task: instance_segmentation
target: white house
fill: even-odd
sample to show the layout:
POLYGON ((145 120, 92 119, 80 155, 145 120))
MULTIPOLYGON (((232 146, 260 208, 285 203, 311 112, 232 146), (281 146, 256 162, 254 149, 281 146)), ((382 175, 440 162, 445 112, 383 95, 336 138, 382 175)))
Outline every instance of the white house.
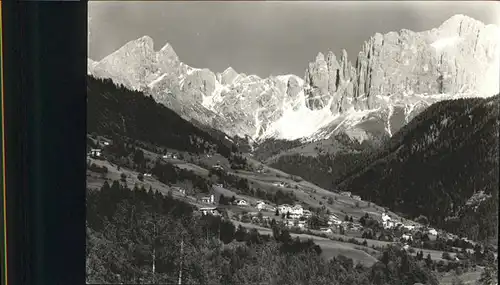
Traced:
POLYGON ((439 235, 438 234, 437 230, 433 229, 435 228, 431 228, 428 230, 428 234, 435 236, 439 235))
POLYGON ((304 209, 303 212, 303 216, 307 218, 311 217, 312 216, 312 212, 310 210, 304 209))
POLYGON ((246 200, 242 199, 238 199, 236 202, 236 205, 241 206, 247 206, 248 204, 246 200))
POLYGON ((301 205, 297 204, 291 208, 290 213, 291 214, 301 216, 303 215, 303 207, 301 205))
POLYGON ((404 234, 403 234, 401 238, 407 241, 410 240, 412 240, 412 235, 404 234))
POLYGON ((287 212, 291 212, 291 208, 293 208, 289 205, 285 204, 278 206, 278 210, 280 214, 286 214, 287 212))
POLYGON ((96 157, 100 157, 102 152, 101 149, 91 149, 90 151, 90 155, 96 157))
POLYGON ((352 195, 352 198, 355 200, 361 201, 362 200, 360 196, 356 195, 352 195))
POLYGON ((216 216, 220 215, 220 211, 215 207, 206 207, 204 208, 200 208, 199 211, 204 215, 208 215, 208 214, 216 216))
POLYGON ((346 192, 342 192, 340 193, 342 196, 351 197, 351 192, 347 191, 346 192))
POLYGON ((257 202, 255 207, 260 211, 264 209, 266 205, 263 201, 259 201, 257 202))
POLYGON ((263 209, 271 212, 275 212, 276 211, 276 207, 269 205, 265 204, 263 209))
POLYGON ((285 187, 285 183, 281 182, 276 182, 272 184, 275 186, 280 187, 285 187))
POLYGON ((409 250, 410 246, 407 244, 406 243, 403 247, 404 250, 409 250))
POLYGON ((385 213, 382 214, 383 227, 386 229, 392 228, 394 227, 394 223, 390 217, 390 216, 385 213))
POLYGON ((320 228, 320 231, 324 233, 332 233, 332 229, 330 228, 320 228))
POLYGON ((165 158, 163 159, 176 159, 179 157, 175 154, 169 153, 167 153, 161 157, 165 158))
POLYGON ((200 199, 202 203, 210 204, 214 204, 215 201, 213 193, 212 195, 204 197, 203 197, 200 199))
POLYGON ((412 231, 415 229, 415 226, 411 225, 405 225, 404 227, 409 230, 412 231))

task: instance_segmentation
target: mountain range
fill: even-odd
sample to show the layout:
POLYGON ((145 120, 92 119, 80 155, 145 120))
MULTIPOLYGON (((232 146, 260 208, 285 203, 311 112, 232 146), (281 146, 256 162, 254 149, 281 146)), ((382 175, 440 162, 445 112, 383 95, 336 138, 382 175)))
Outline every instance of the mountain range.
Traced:
POLYGON ((173 110, 184 118, 222 131, 232 137, 246 138, 251 143, 261 143, 267 140, 299 140, 304 143, 327 139, 340 134, 346 134, 359 142, 389 137, 432 103, 451 98, 476 97, 487 97, 496 94, 499 88, 499 26, 488 25, 464 15, 456 15, 447 20, 437 28, 421 32, 405 30, 374 35, 364 43, 361 51, 352 61, 344 50, 338 59, 333 52, 319 55, 305 68, 305 76, 291 75, 271 76, 267 78, 236 72, 231 66, 221 73, 215 73, 205 68, 195 68, 182 63, 171 45, 167 43, 159 51, 155 51, 153 41, 148 35, 129 42, 111 54, 99 61, 88 60, 88 73, 99 78, 108 78, 130 89, 141 91, 173 110))

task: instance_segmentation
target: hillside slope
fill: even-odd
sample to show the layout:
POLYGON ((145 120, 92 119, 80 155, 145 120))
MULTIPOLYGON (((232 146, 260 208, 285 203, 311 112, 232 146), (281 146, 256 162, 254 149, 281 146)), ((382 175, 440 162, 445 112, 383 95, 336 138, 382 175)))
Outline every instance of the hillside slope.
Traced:
POLYGON ((419 115, 390 139, 381 150, 359 161, 350 174, 337 185, 340 189, 349 190, 360 195, 366 199, 414 217, 425 214, 431 224, 465 235, 473 239, 486 240, 497 236, 498 209, 498 198, 499 112, 498 107, 500 95, 487 99, 461 99, 436 103, 419 115))
POLYGON ((205 131, 180 117, 177 113, 156 102, 152 97, 146 96, 141 92, 129 90, 121 86, 117 86, 109 79, 98 79, 88 76, 87 85, 87 129, 89 133, 95 132, 100 134, 109 136, 118 135, 148 142, 158 143, 165 147, 196 153, 217 152, 228 158, 235 145, 219 133, 215 138, 210 131, 205 131))

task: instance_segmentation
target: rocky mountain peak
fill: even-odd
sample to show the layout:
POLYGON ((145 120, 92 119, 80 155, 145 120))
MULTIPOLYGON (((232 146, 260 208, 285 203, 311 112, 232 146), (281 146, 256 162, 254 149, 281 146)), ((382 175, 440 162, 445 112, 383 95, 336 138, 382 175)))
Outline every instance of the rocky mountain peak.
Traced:
POLYGON ((274 138, 297 139, 307 137, 327 138, 335 132, 356 128, 356 137, 365 137, 363 129, 371 128, 390 135, 431 102, 460 95, 488 96, 498 92, 499 64, 499 27, 492 25, 486 25, 467 16, 457 15, 444 22, 440 27, 428 31, 416 32, 404 29, 384 34, 376 33, 363 44, 358 55, 350 60, 344 48, 338 58, 331 50, 325 55, 320 52, 307 66, 303 80, 294 75, 281 75, 264 78, 237 72, 231 67, 216 75, 208 69, 193 68, 181 62, 171 45, 167 44, 156 53, 153 48, 153 40, 146 36, 130 42, 99 62, 88 61, 88 71, 98 77, 112 78, 115 82, 133 89, 148 90, 156 99, 183 115, 222 130, 229 135, 247 136, 255 139, 274 138))

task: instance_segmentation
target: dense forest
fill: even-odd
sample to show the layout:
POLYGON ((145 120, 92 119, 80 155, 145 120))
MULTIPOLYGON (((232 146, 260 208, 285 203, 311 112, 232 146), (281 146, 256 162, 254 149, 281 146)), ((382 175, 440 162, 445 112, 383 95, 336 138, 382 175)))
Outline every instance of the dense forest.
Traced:
POLYGON ((302 241, 292 238, 287 230, 277 225, 273 226, 273 235, 262 236, 255 230, 248 230, 240 226, 236 228, 231 222, 219 217, 199 216, 190 205, 150 190, 140 189, 128 189, 115 182, 111 185, 106 182, 99 191, 89 191, 87 197, 87 283, 135 283, 172 284, 181 280, 183 284, 249 284, 312 284, 316 285, 345 284, 387 285, 414 284, 419 282, 425 284, 438 284, 437 280, 424 260, 418 260, 399 248, 388 247, 380 257, 380 261, 370 268, 354 264, 352 260, 341 256, 326 261, 321 255, 321 249, 311 241, 302 241))
POLYGON ((269 164, 272 167, 293 175, 299 175, 304 179, 313 183, 325 189, 329 189, 333 190, 336 188, 332 188, 332 181, 336 181, 340 178, 345 176, 348 171, 356 166, 359 158, 363 157, 366 153, 351 152, 349 153, 343 153, 329 154, 314 156, 307 156, 299 154, 285 155, 281 156, 275 161, 269 164))
POLYGON ((339 179, 338 188, 360 194, 362 198, 414 217, 425 215, 433 225, 468 237, 475 240, 490 241, 497 238, 498 226, 498 174, 499 170, 498 157, 499 114, 498 107, 500 95, 487 99, 464 99, 445 101, 434 104, 397 132, 381 150, 362 157, 344 178, 339 179), (466 205, 469 198, 482 191, 490 197, 472 207, 466 205))
MULTIPOLYGON (((300 176, 309 181, 325 189, 332 189, 332 182, 344 177, 349 171, 357 166, 359 161, 363 157, 370 154, 375 149, 375 145, 366 141, 360 142, 355 139, 350 138, 347 134, 342 133, 325 140, 305 144, 291 151, 285 152, 266 161, 270 166, 291 174, 300 176), (314 155, 309 154, 303 155, 304 149, 313 149, 314 155)), ((285 143, 276 143, 275 146, 278 147, 285 143)), ((269 142, 267 148, 269 148, 271 143, 269 142)), ((259 147, 257 151, 262 151, 259 147)))
POLYGON ((236 151, 236 146, 224 138, 222 134, 211 129, 211 134, 195 126, 182 118, 173 111, 158 103, 151 97, 137 91, 132 91, 122 86, 117 86, 109 79, 98 79, 87 76, 87 130, 90 134, 94 132, 101 135, 112 136, 122 136, 171 148, 196 153, 203 153, 211 151, 219 153, 226 157, 230 156, 231 151, 236 151), (211 135, 216 134, 217 138, 211 135))

